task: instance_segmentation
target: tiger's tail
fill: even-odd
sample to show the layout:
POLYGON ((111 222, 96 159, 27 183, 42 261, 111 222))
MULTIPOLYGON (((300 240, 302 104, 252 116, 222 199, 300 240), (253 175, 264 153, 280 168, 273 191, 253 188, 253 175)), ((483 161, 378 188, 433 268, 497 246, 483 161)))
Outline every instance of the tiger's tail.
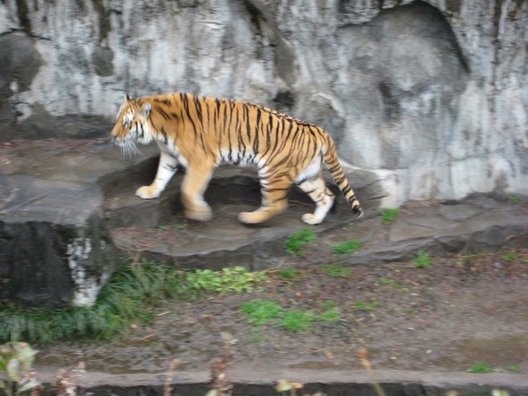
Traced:
POLYGON ((335 181, 338 187, 345 197, 351 208, 352 213, 358 218, 364 214, 360 204, 345 175, 344 171, 339 162, 335 145, 333 141, 328 137, 326 145, 326 152, 323 152, 323 159, 325 164, 335 181))

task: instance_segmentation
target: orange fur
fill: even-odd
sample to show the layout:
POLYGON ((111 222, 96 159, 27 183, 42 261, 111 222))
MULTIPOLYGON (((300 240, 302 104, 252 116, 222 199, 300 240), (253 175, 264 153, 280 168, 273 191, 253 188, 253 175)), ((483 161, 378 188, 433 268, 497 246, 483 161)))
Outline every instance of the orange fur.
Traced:
POLYGON ((356 215, 361 215, 361 208, 338 160, 334 143, 330 137, 322 128, 296 119, 264 107, 242 101, 199 96, 188 93, 174 93, 165 95, 147 96, 131 99, 127 97, 120 109, 112 133, 116 142, 126 150, 134 150, 136 142, 146 144, 153 140, 157 142, 161 150, 160 164, 156 178, 152 184, 138 189, 137 194, 143 198, 157 198, 174 172, 177 165, 183 165, 187 170, 181 189, 181 196, 188 217, 198 220, 209 220, 212 211, 202 197, 215 168, 222 163, 257 167, 261 183, 262 199, 261 207, 255 211, 241 213, 238 218, 245 223, 260 223, 281 212, 287 207, 287 190, 293 182, 310 195, 317 205, 316 212, 303 215, 303 221, 312 224, 321 223, 335 198, 322 179, 321 164, 325 164, 356 215))

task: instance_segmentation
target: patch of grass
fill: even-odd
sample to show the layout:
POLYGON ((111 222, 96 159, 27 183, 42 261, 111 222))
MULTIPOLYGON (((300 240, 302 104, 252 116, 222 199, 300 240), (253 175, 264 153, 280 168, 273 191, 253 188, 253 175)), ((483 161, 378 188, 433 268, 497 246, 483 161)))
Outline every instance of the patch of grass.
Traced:
POLYGON ((248 341, 252 343, 260 343, 266 341, 267 341, 267 337, 262 334, 258 328, 251 328, 250 331, 250 333, 248 337, 248 341))
POLYGON ((249 316, 249 321, 253 324, 259 325, 266 323, 272 319, 278 317, 282 313, 282 309, 279 304, 274 301, 265 299, 255 299, 246 302, 242 305, 241 310, 249 316))
POLYGON ((113 274, 111 278, 102 289, 95 304, 91 307, 69 307, 53 309, 35 309, 9 306, 0 308, 0 340, 11 341, 23 340, 32 343, 36 342, 45 343, 57 340, 75 340, 85 338, 108 339, 124 328, 133 320, 148 321, 154 316, 150 308, 159 304, 162 300, 183 290, 181 279, 169 266, 148 263, 133 265, 124 265, 113 274))
POLYGON ((376 300, 364 301, 360 300, 355 302, 354 307, 356 310, 365 311, 371 311, 378 307, 378 303, 376 300))
POLYGON ((183 223, 172 223, 174 224, 162 225, 158 226, 157 228, 162 231, 173 229, 179 230, 186 229, 187 225, 183 223))
POLYGON ((331 308, 329 308, 324 311, 319 315, 319 319, 325 322, 335 322, 340 320, 341 316, 339 310, 335 307, 331 308))
POLYGON ((290 311, 285 311, 281 318, 280 324, 284 328, 289 331, 295 332, 307 330, 311 325, 316 318, 314 314, 306 311, 300 310, 288 310, 290 311))
POLYGON ((363 242, 359 240, 347 240, 349 241, 338 242, 340 243, 335 244, 332 250, 333 254, 344 254, 352 252, 357 250, 361 248, 363 244, 363 242))
POLYGON ((517 260, 517 255, 515 252, 511 251, 507 252, 502 255, 503 260, 507 261, 508 262, 512 262, 516 260, 517 260))
POLYGON ((428 252, 424 250, 419 250, 415 256, 413 260, 416 267, 419 268, 423 268, 427 267, 432 264, 432 259, 428 252))
POLYGON ((522 197, 512 194, 511 194, 507 196, 507 199, 509 203, 517 205, 522 203, 523 201, 522 197))
POLYGON ((303 246, 308 243, 315 241, 315 234, 312 228, 304 228, 293 233, 288 237, 284 243, 285 248, 287 253, 291 255, 299 253, 303 246))
POLYGON ((250 323, 254 325, 262 325, 272 323, 279 326, 287 331, 296 332, 304 331, 308 330, 314 321, 320 321, 329 323, 338 321, 340 318, 340 313, 335 302, 330 300, 324 301, 321 305, 324 310, 320 313, 316 313, 299 309, 285 309, 276 302, 268 299, 255 299, 245 302, 241 307, 241 311, 247 314, 250 323))
POLYGON ((513 363, 512 364, 508 364, 505 368, 508 372, 513 373, 519 373, 519 369, 517 365, 513 363))
POLYGON ((400 282, 395 279, 388 277, 383 277, 383 276, 378 278, 380 285, 387 286, 397 289, 401 289, 404 287, 403 286, 400 282))
POLYGON ((398 208, 386 208, 381 211, 381 214, 382 220, 384 224, 388 224, 394 222, 398 216, 399 210, 398 208))
POLYGON ((488 373, 494 371, 492 367, 488 366, 485 362, 481 361, 475 361, 467 370, 468 372, 473 373, 488 373))
POLYGON ((209 269, 197 270, 186 273, 186 281, 192 289, 213 292, 234 292, 239 293, 252 291, 258 283, 264 280, 267 276, 265 271, 251 272, 240 266, 223 268, 221 271, 214 271, 209 269))
POLYGON ((277 270, 277 274, 282 280, 286 281, 290 281, 296 278, 300 275, 300 270, 296 268, 292 267, 288 267, 290 268, 285 268, 277 270))
POLYGON ((322 268, 325 274, 331 277, 346 277, 350 276, 350 270, 349 268, 337 263, 331 263, 327 264, 323 264, 322 268))
POLYGON ((116 271, 101 290, 94 305, 90 307, 69 307, 50 309, 23 308, 18 306, 0 306, 0 341, 15 341, 22 340, 32 343, 46 343, 58 340, 101 339, 109 339, 128 326, 133 321, 149 322, 154 316, 153 309, 167 299, 176 296, 185 296, 199 292, 245 292, 253 290, 266 276, 266 272, 250 272, 242 267, 225 268, 221 271, 200 270, 188 272, 176 271, 172 266, 148 262, 124 265, 116 271))

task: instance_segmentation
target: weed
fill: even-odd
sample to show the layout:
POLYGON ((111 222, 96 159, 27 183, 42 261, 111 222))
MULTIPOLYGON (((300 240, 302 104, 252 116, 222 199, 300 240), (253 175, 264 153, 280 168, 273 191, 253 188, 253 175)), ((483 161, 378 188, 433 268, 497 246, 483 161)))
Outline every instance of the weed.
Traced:
POLYGON ((512 194, 511 194, 507 196, 507 199, 509 203, 517 205, 522 203, 523 201, 522 197, 512 194))
POLYGON ((251 328, 250 331, 250 333, 248 337, 248 341, 252 343, 259 343, 263 342, 267 340, 267 337, 262 334, 257 328, 251 328))
POLYGON ((301 250, 304 245, 311 242, 315 240, 315 236, 314 231, 310 228, 305 228, 293 233, 288 237, 284 243, 285 248, 287 253, 291 255, 296 254, 301 250))
POLYGON ((277 317, 281 314, 282 310, 279 304, 271 300, 263 299, 255 299, 246 302, 242 305, 241 310, 249 316, 249 321, 253 324, 259 325, 266 323, 272 319, 277 317))
POLYGON ((32 369, 32 365, 37 351, 33 350, 27 343, 19 342, 12 342, 0 346, 0 374, 5 379, 0 379, 0 391, 4 392, 6 396, 17 396, 30 391, 35 391, 35 395, 39 393, 40 384, 36 378, 35 373, 32 369))
POLYGON ((363 311, 371 311, 375 309, 378 305, 378 303, 376 300, 364 301, 360 300, 355 302, 354 307, 355 309, 363 311))
POLYGON ((326 275, 327 275, 331 277, 348 277, 350 274, 350 270, 349 268, 337 263, 330 263, 322 266, 322 268, 326 275))
POLYGON ((398 289, 402 289, 404 287, 403 286, 400 282, 395 279, 388 277, 383 277, 383 276, 378 278, 379 283, 384 286, 388 286, 392 288, 398 289))
POLYGON ((413 260, 417 268, 423 268, 427 267, 432 264, 432 259, 428 253, 424 250, 419 250, 413 260))
POLYGON ((518 373, 519 371, 519 369, 517 365, 513 363, 512 364, 508 364, 506 367, 506 370, 511 373, 518 373))
POLYGON ((357 250, 361 248, 363 244, 363 242, 359 240, 347 240, 349 241, 345 241, 335 244, 332 251, 335 254, 343 254, 352 252, 357 250))
POLYGON ((515 252, 511 251, 504 253, 502 256, 503 259, 508 262, 512 262, 516 260, 517 258, 517 256, 515 252))
POLYGON ((253 290, 256 284, 262 281, 266 276, 265 271, 251 272, 240 266, 234 266, 236 267, 226 268, 220 271, 214 271, 209 269, 197 270, 187 273, 186 277, 186 281, 192 289, 213 292, 249 292, 253 290))
POLYGON ((0 339, 14 341, 23 339, 29 342, 49 342, 60 339, 65 340, 83 338, 90 338, 107 339, 125 327, 130 322, 134 320, 148 321, 153 317, 149 308, 158 304, 167 296, 171 296, 183 290, 181 280, 171 267, 149 263, 143 263, 136 265, 124 265, 113 274, 111 278, 101 290, 95 304, 90 307, 68 307, 52 309, 34 309, 8 306, 0 308, 0 339))
POLYGON ((334 308, 329 308, 324 311, 319 315, 319 319, 325 322, 334 322, 339 321, 341 317, 340 314, 339 310, 337 308, 333 307, 334 308))
POLYGON ((398 208, 386 208, 381 211, 381 214, 382 220, 384 224, 388 224, 394 222, 398 216, 399 210, 398 208))
POLYGON ((468 372, 473 373, 488 373, 494 371, 493 369, 484 362, 482 361, 475 361, 467 370, 468 372))
POLYGON ((313 322, 316 318, 314 314, 306 311, 300 310, 290 310, 284 312, 281 318, 281 326, 285 328, 286 330, 294 332, 303 331, 309 328, 313 322))
POLYGON ((111 278, 101 290, 95 304, 90 307, 68 307, 52 309, 36 309, 6 306, 0 307, 0 340, 11 341, 24 340, 32 343, 37 342, 45 343, 57 340, 68 340, 85 338, 108 339, 126 327, 131 322, 137 320, 147 322, 153 318, 152 308, 158 305, 168 297, 181 296, 191 291, 224 292, 239 292, 250 291, 265 278, 266 272, 249 272, 242 267, 226 268, 218 272, 207 270, 188 272, 176 272, 173 267, 156 263, 143 262, 131 265, 124 265, 113 274, 111 278))
POLYGON ((277 274, 282 280, 286 281, 290 281, 299 276, 300 274, 300 270, 296 268, 290 267, 291 268, 278 269, 277 274))
POLYGON ((162 231, 165 231, 171 229, 182 230, 187 228, 186 224, 182 223, 172 223, 174 224, 162 225, 158 226, 157 228, 162 231))

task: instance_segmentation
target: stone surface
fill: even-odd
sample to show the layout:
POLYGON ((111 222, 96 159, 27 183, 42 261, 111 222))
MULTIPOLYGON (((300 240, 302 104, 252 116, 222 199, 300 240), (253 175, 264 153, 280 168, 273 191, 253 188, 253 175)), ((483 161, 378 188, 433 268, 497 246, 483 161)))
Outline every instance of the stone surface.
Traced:
MULTIPOLYGON (((290 234, 306 226, 300 219, 303 213, 314 210, 313 202, 297 188, 292 188, 289 197, 290 206, 286 212, 259 226, 249 227, 238 223, 237 213, 255 208, 260 204, 259 184, 253 172, 236 168, 222 167, 217 170, 204 196, 215 212, 213 220, 204 224, 185 220, 179 197, 181 172, 171 182, 158 200, 142 200, 134 195, 136 188, 153 180, 157 164, 157 148, 148 146, 141 155, 130 159, 123 159, 118 149, 108 150, 107 140, 49 140, 11 141, 0 146, 0 176, 2 195, 0 200, 1 250, 0 271, 4 285, 2 297, 38 303, 93 301, 97 291, 114 268, 113 248, 117 248, 122 256, 144 256, 172 262, 182 267, 221 268, 227 265, 242 265, 254 269, 283 265, 285 259, 284 242, 290 234)), ((324 223, 313 228, 326 252, 337 242, 352 238, 365 243, 361 250, 338 260, 348 264, 407 259, 413 256, 417 250, 426 248, 438 254, 513 243, 520 245, 528 242, 528 212, 524 197, 519 196, 516 203, 487 196, 473 196, 464 202, 448 201, 410 202, 400 208, 399 215, 393 223, 383 224, 378 213, 383 194, 380 182, 370 172, 353 172, 350 178, 359 198, 366 210, 364 218, 354 221, 343 199, 339 193, 335 211, 328 215, 324 223)))
MULTIPOLYGON (((372 378, 379 382, 387 396, 442 395, 454 393, 461 396, 480 395, 490 395, 495 388, 507 391, 512 395, 522 396, 528 394, 528 381, 516 374, 476 374, 445 372, 434 373, 375 370, 368 375, 365 371, 349 370, 329 370, 285 369, 275 366, 262 369, 246 368, 228 371, 234 383, 232 396, 265 396, 274 394, 278 377, 304 384, 303 391, 312 393, 323 392, 327 395, 368 395, 373 394, 372 378)), ((96 396, 112 393, 117 395, 146 393, 157 394, 163 391, 163 375, 129 374, 119 375, 104 373, 91 373, 80 381, 81 387, 96 396)), ((209 390, 208 386, 209 376, 203 372, 181 372, 177 371, 171 384, 171 388, 175 393, 183 395, 202 396, 209 390)), ((54 375, 50 374, 42 379, 51 384, 54 375)))
POLYGON ((0 2, 0 41, 0 66, 0 141, 18 137, 93 136, 105 134, 125 91, 136 95, 178 90, 239 98, 265 104, 325 127, 336 140, 342 158, 355 171, 358 167, 375 175, 383 192, 382 206, 396 206, 411 199, 462 198, 474 192, 528 193, 528 144, 526 134, 528 99, 525 93, 528 80, 526 41, 528 37, 528 5, 526 1, 481 0, 377 1, 311 1, 301 4, 258 0, 154 1, 63 2, 8 0, 0 2))
MULTIPOLYGON (((46 306, 68 305, 89 305, 94 302, 98 292, 118 264, 118 255, 109 234, 105 219, 103 194, 104 186, 112 182, 112 174, 123 167, 128 168, 133 161, 124 161, 119 155, 110 157, 106 146, 97 141, 41 141, 15 142, 0 147, 0 244, 0 302, 11 301, 27 305, 46 306)), ((130 170, 132 175, 138 175, 133 166, 130 170)))

